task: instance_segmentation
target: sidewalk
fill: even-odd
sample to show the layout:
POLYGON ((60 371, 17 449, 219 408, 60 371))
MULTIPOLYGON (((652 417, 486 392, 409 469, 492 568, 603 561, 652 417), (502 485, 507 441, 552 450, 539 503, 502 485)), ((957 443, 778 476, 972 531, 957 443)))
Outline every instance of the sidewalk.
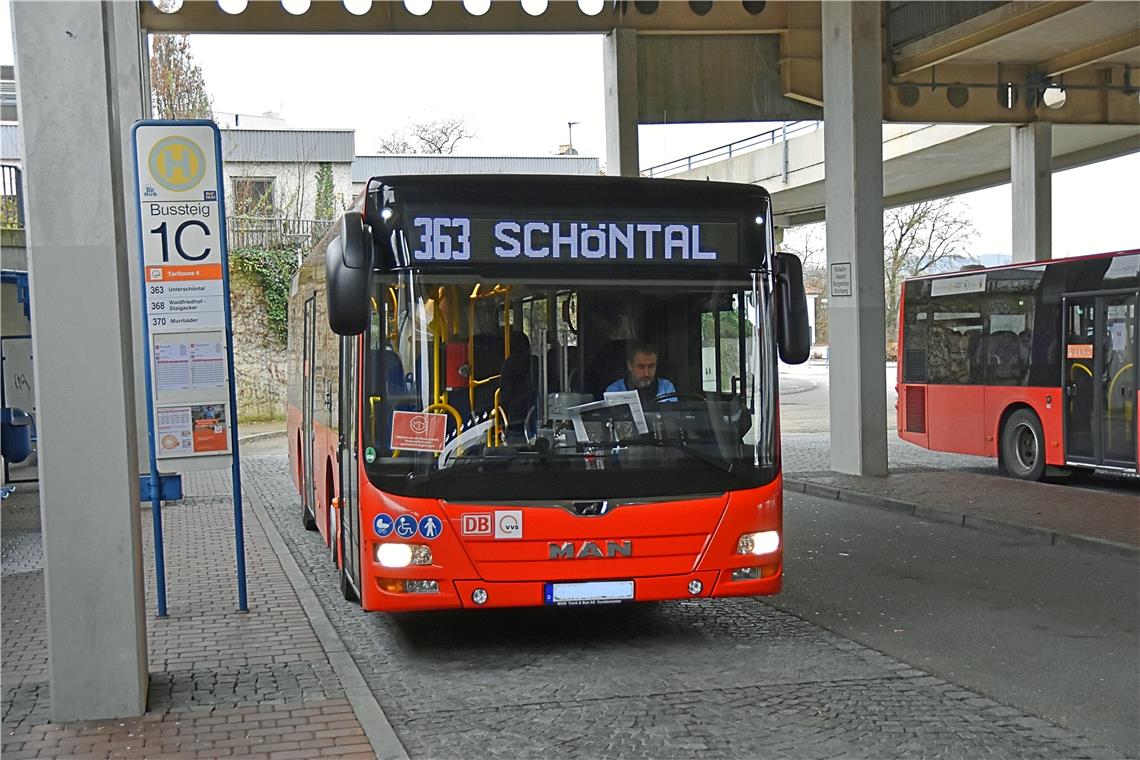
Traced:
POLYGON ((829 442, 815 435, 791 435, 784 438, 785 487, 789 490, 909 513, 917 517, 1026 538, 1050 544, 1075 545, 1085 549, 1140 560, 1140 481, 1111 480, 1112 488, 1091 490, 1078 484, 1024 482, 998 474, 995 460, 929 452, 892 438, 889 448, 890 474, 884 477, 861 477, 829 471, 829 442))
POLYGON ((257 503, 244 499, 249 613, 237 612, 231 488, 228 470, 184 475, 186 499, 163 508, 169 617, 156 619, 153 549, 149 508, 143 509, 150 684, 147 713, 135 718, 54 724, 50 720, 44 592, 38 499, 34 484, 23 484, 2 506, 3 556, 2 619, 3 759, 63 757, 278 758, 375 758, 376 752, 354 710, 360 699, 359 690, 344 684, 343 648, 328 643, 331 627, 320 611, 316 617, 289 581, 289 558, 284 567, 273 545, 277 529, 262 524, 257 503))

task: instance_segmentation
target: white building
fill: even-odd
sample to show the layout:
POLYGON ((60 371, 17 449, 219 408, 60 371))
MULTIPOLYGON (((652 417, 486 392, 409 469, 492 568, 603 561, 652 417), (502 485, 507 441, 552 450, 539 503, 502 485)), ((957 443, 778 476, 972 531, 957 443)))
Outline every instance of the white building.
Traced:
POLYGON ((600 171, 599 158, 573 155, 526 157, 477 157, 427 154, 410 155, 380 155, 356 156, 352 166, 352 188, 354 197, 363 190, 368 179, 373 177, 414 174, 519 174, 598 175, 600 171))

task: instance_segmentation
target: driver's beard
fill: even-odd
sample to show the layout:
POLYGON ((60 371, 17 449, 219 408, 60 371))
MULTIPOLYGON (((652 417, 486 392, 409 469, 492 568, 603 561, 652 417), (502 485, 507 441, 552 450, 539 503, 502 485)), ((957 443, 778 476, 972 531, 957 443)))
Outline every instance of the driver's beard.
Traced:
POLYGON ((649 378, 634 378, 634 382, 637 390, 643 390, 647 389, 653 385, 656 379, 651 377, 649 378))

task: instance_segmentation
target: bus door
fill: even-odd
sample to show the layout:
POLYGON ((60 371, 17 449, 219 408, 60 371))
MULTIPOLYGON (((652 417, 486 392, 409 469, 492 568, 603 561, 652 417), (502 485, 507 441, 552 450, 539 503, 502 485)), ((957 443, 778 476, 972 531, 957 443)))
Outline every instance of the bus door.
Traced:
POLYGON ((1137 466, 1137 299, 1136 292, 1065 296, 1065 325, 1064 368, 1066 461, 1073 463, 1135 470, 1137 466))
POLYGON ((315 517, 316 511, 315 485, 313 471, 313 451, 315 439, 313 420, 315 397, 315 374, 314 370, 315 358, 315 295, 306 300, 303 307, 303 323, 304 327, 303 344, 302 385, 302 449, 303 495, 304 505, 315 517))
POLYGON ((357 503, 358 481, 357 447, 358 381, 358 336, 341 338, 339 417, 339 445, 338 452, 340 483, 339 521, 339 545, 343 564, 342 585, 346 578, 351 580, 354 586, 359 582, 359 555, 360 517, 357 503))

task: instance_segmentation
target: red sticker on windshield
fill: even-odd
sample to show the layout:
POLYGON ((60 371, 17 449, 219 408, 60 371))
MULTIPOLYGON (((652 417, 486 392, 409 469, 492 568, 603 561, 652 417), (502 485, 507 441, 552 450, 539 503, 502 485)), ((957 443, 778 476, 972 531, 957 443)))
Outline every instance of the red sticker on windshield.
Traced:
POLYGON ((392 449, 438 452, 443 449, 446 433, 447 415, 435 413, 421 413, 405 411, 394 411, 393 415, 390 445, 392 449))
POLYGON ((1067 347, 1067 359, 1089 359, 1093 358, 1093 344, 1069 344, 1067 347))

